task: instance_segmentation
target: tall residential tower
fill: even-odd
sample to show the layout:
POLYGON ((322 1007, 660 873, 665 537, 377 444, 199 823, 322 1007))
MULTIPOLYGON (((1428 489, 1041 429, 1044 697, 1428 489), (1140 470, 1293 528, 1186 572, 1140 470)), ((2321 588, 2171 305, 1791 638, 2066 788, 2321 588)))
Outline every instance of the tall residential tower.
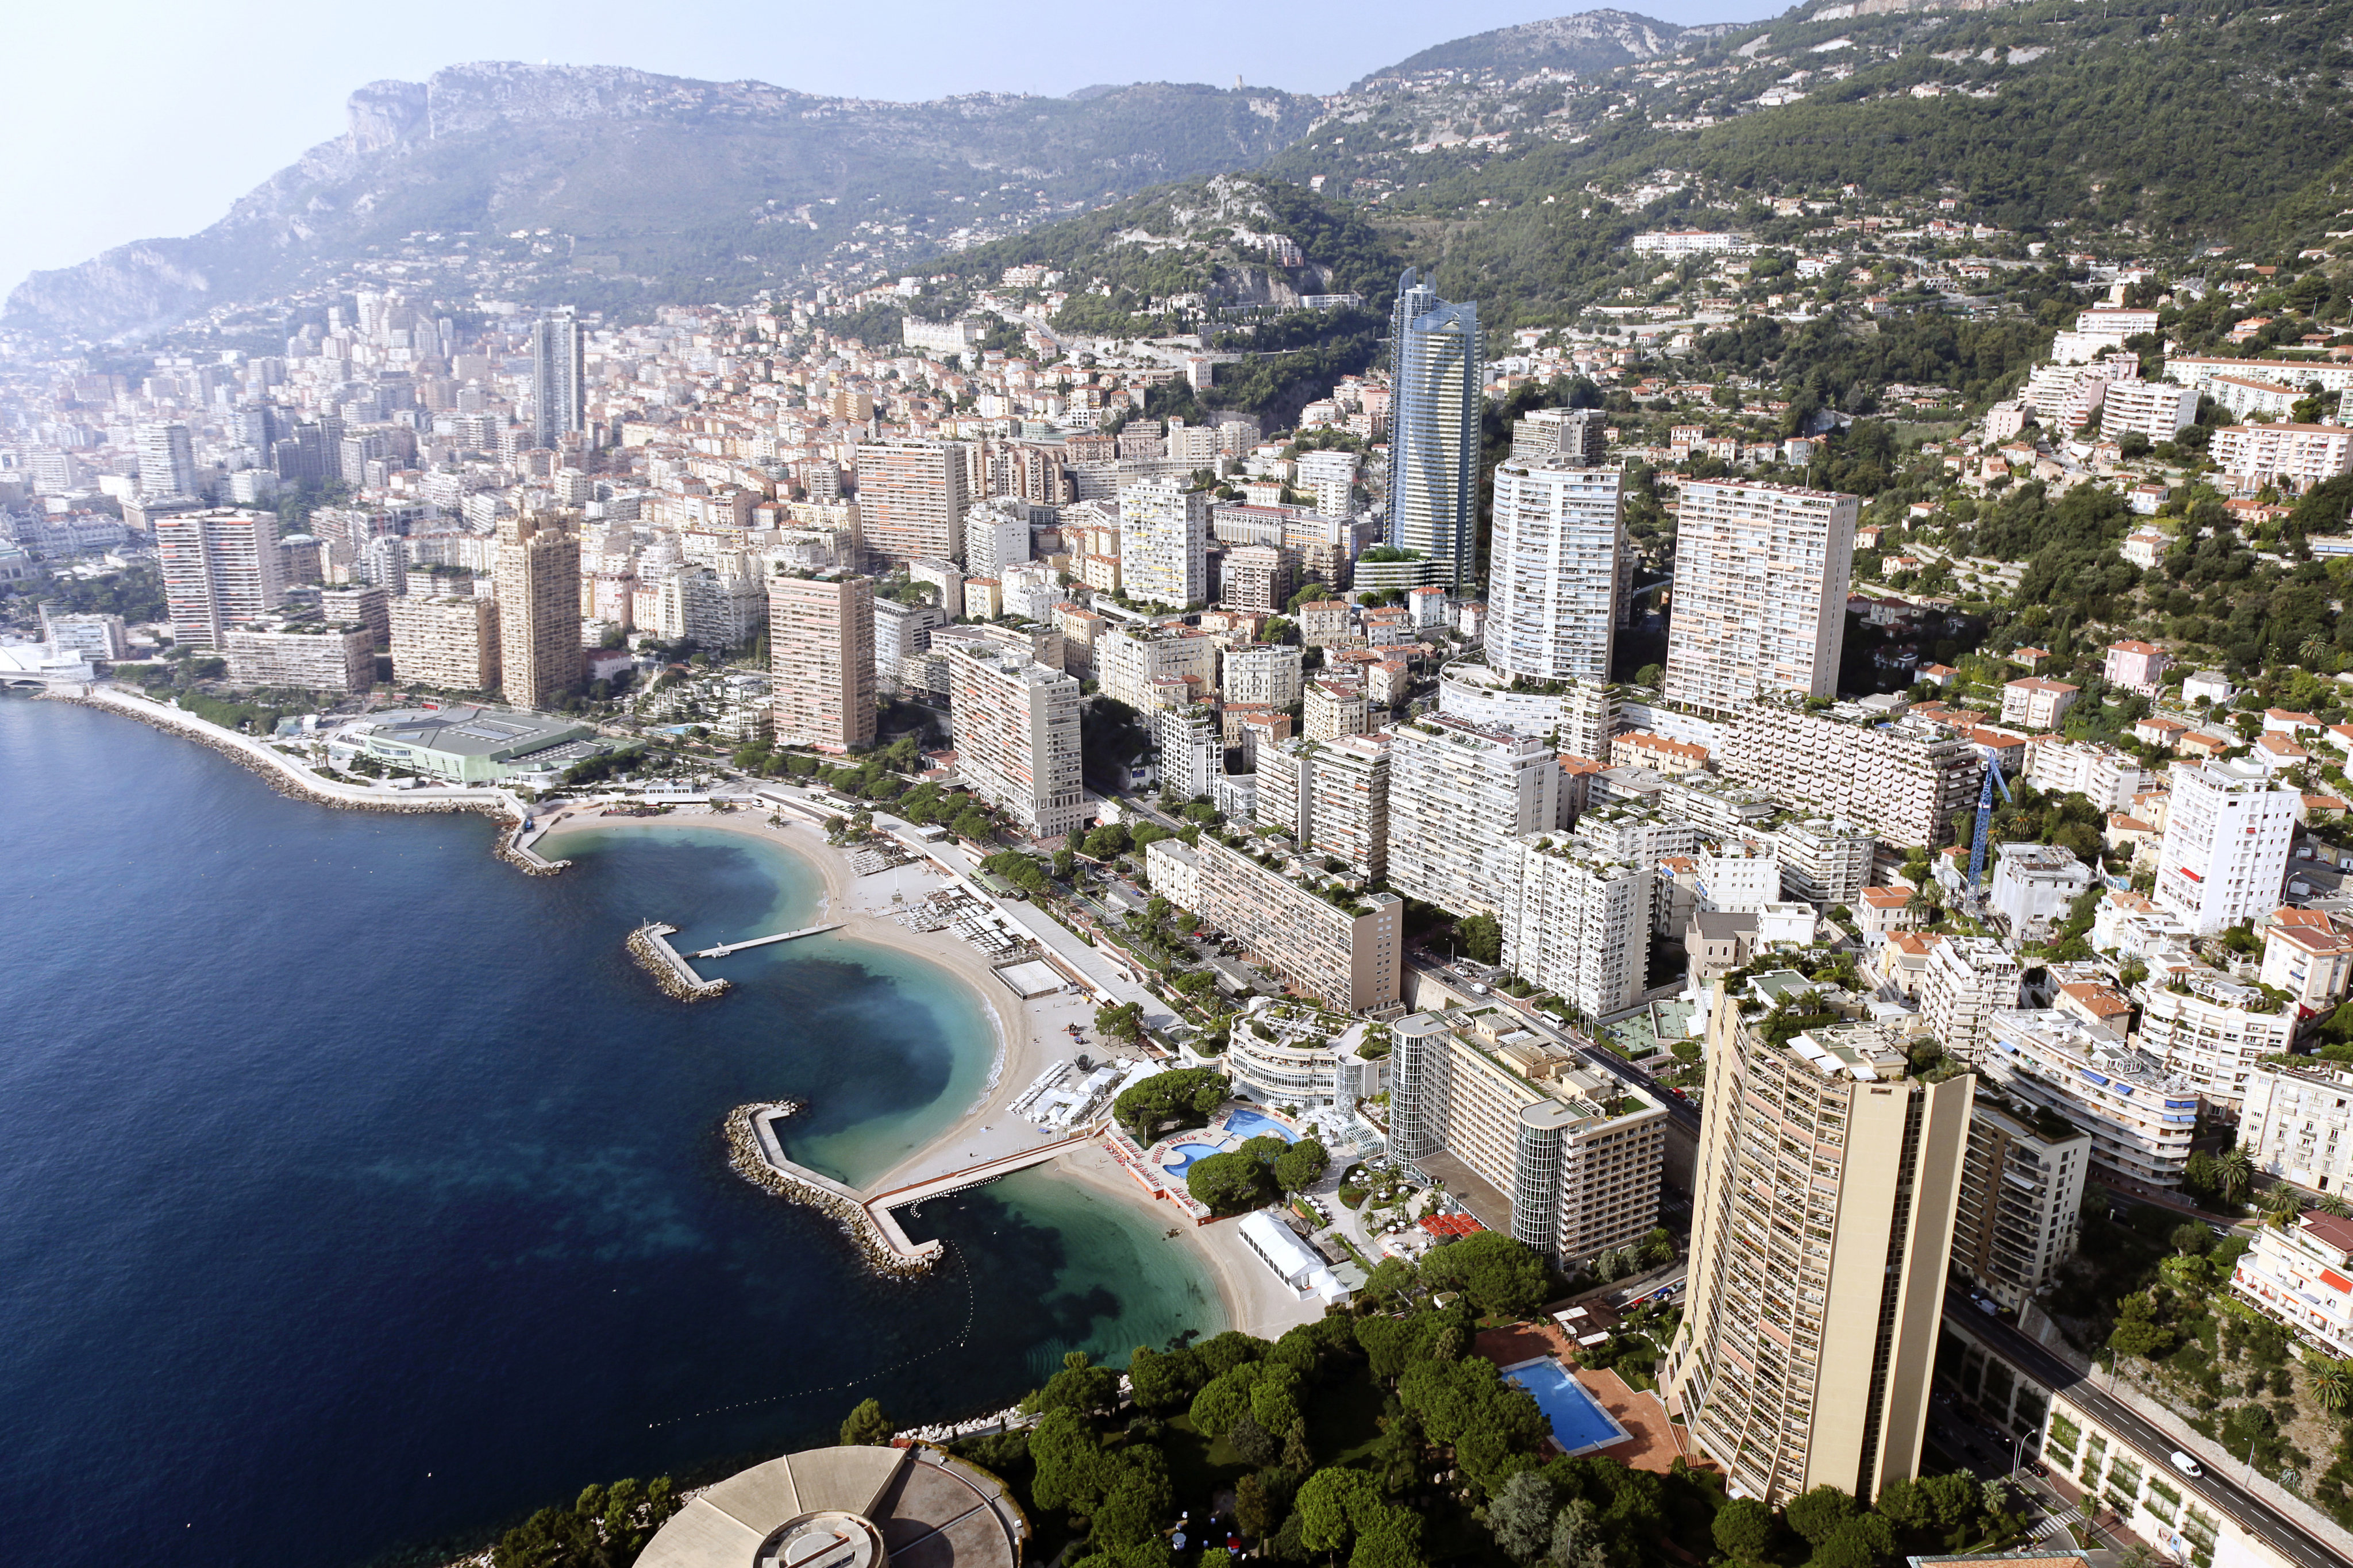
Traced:
POLYGON ((1859 500, 1853 496, 1756 481, 1725 480, 1688 483, 1683 490, 1663 690, 1666 700, 1723 713, 1769 692, 1817 698, 1836 696, 1859 500))
POLYGON ((1409 268, 1401 279, 1393 316, 1388 543, 1443 563, 1442 582, 1460 584, 1474 571, 1476 479, 1480 447, 1482 359, 1476 304, 1445 302, 1409 268))
POLYGON ((501 686, 510 705, 539 709, 576 689, 585 672, 581 628, 580 543, 571 526, 575 514, 557 512, 501 519, 495 571, 501 686))

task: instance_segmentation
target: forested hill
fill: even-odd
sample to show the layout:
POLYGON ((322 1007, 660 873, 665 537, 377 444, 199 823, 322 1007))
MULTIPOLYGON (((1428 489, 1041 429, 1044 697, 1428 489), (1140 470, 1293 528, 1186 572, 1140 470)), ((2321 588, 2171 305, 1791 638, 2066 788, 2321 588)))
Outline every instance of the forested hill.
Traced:
POLYGON ((984 93, 920 104, 824 98, 755 82, 706 82, 624 69, 489 62, 447 68, 424 83, 378 81, 352 95, 347 134, 321 144, 239 201, 221 221, 192 237, 136 242, 70 268, 36 274, 9 296, 4 325, 38 339, 104 339, 156 330, 207 310, 322 285, 349 287, 343 269, 370 258, 407 260, 422 276, 448 268, 454 290, 639 310, 672 300, 736 298, 799 277, 804 267, 848 255, 879 264, 1005 233, 1160 183, 1255 165, 1303 132, 1319 100, 1271 89, 1140 83, 1066 99, 984 93))
POLYGON ((1670 53, 1688 36, 1695 41, 1725 30, 1720 27, 1689 29, 1643 16, 1605 8, 1504 27, 1431 47, 1362 79, 1351 91, 1398 82, 1422 73, 1447 70, 1509 72, 1514 79, 1545 71, 1596 74, 1670 53))

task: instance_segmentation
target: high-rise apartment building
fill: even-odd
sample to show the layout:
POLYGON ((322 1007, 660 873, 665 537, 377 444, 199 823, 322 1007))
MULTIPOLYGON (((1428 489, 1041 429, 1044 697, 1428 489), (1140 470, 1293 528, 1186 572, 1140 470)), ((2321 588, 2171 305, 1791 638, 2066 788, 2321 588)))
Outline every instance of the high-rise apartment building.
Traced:
POLYGON ((1198 627, 1172 624, 1129 624, 1104 632, 1094 653, 1103 694, 1144 713, 1167 707, 1182 707, 1217 691, 1217 646, 1198 627))
POLYGON ((1403 900, 1391 893, 1366 893, 1345 904, 1326 898, 1319 889, 1293 879, 1205 833, 1195 847, 1198 887, 1193 912, 1244 944, 1255 959, 1330 1007, 1350 1013, 1393 1007, 1401 998, 1403 900))
POLYGON ((1187 481, 1165 477, 1123 486, 1120 491, 1120 563, 1126 597, 1179 610, 1198 606, 1208 600, 1208 492, 1193 489, 1187 481))
POLYGON ((858 501, 864 547, 893 565, 918 559, 960 560, 964 555, 963 521, 968 505, 967 465, 962 443, 919 440, 900 440, 880 443, 861 443, 857 447, 858 501))
POLYGON ((1683 487, 1662 693, 1667 700, 1720 713, 1772 692, 1820 699, 1836 695, 1859 498, 1757 481, 1724 480, 1688 483, 1683 487))
POLYGON ((1474 570, 1476 485, 1482 398, 1483 365, 1476 304, 1445 302, 1409 268, 1400 281, 1393 315, 1392 345, 1393 384, 1388 474, 1388 542, 1443 564, 1441 583, 1457 584, 1472 578, 1474 570))
POLYGON ((2003 1305, 2017 1310, 2052 1282, 2059 1268, 2074 1252, 2085 1177, 2091 1163, 2092 1137, 2057 1115, 2010 1107, 1980 1095, 1974 1105, 1953 1245, 1952 1266, 2003 1305))
POLYGON ((1634 1243, 1657 1222, 1666 1116, 1662 1104, 1586 1063, 1569 1047, 1528 1030, 1516 1013, 1493 1007, 1468 1014, 1416 1014, 1391 1025, 1390 1151, 1446 1185, 1487 1226, 1507 1233, 1563 1266, 1634 1243))
POLYGON ((1988 1045, 1988 1023, 1993 1014, 2016 1009, 2021 998, 2022 971, 2015 954, 2000 942, 1988 937, 1947 936, 1929 952, 1919 984, 1922 1021, 1929 1032, 1956 1058, 1971 1064, 1979 1060, 1988 1045))
POLYGON ((1912 1077, 1903 1042, 1871 1023, 1821 1025, 1778 1041, 1719 988, 1706 1042, 1707 1068, 1685 1315, 1666 1360, 1667 1400, 1740 1493, 1775 1505, 1823 1484, 1865 1500, 1917 1473, 1976 1080, 1966 1074, 1932 1085, 1912 1077))
POLYGON ((1650 869, 1589 853, 1575 839, 1546 835, 1514 840, 1500 847, 1490 860, 1499 904, 1504 968, 1562 999, 1588 1018, 1605 1018, 1633 1005, 1643 990, 1651 931, 1653 875, 1650 869))
POLYGON ((953 640, 944 644, 950 671, 952 734, 961 777, 1031 838, 1070 834, 1084 824, 1080 737, 1081 686, 1070 676, 1035 662, 1018 650, 953 640))
POLYGON ((769 580, 769 622, 775 731, 777 742, 839 752, 872 745, 877 727, 872 580, 864 577, 829 574, 811 577, 778 576, 769 580))
POLYGON ((1511 459, 1539 459, 1556 456, 1567 458, 1572 467, 1589 468, 1603 467, 1607 459, 1607 416, 1599 409, 1548 408, 1533 411, 1513 422, 1511 459))
POLYGON ((2266 914, 2280 905, 2300 798, 2295 790, 2276 788, 2265 769, 2253 761, 2176 762, 2170 769, 2170 799, 2159 852, 2156 890, 2157 900, 2203 935, 2266 914))
POLYGON ((1397 729, 1390 742, 1389 880, 1398 890, 1459 914, 1499 911, 1501 894, 1486 864, 1488 855, 1514 839, 1557 826, 1562 773, 1553 752, 1542 740, 1482 729, 1444 715, 1431 715, 1397 729))
POLYGON ((142 425, 137 430, 140 492, 145 498, 194 497, 198 494, 198 483, 190 432, 185 423, 172 421, 142 425))
POLYGON ((350 622, 271 621, 229 627, 220 646, 226 658, 227 678, 237 684, 340 694, 364 691, 374 683, 375 635, 368 627, 350 622))
POLYGON ((1309 835, 1303 842, 1316 853, 1339 859, 1356 875, 1377 880, 1386 877, 1388 866, 1390 737, 1377 732, 1308 742, 1305 785, 1309 835))
POLYGON ((279 520, 274 513, 226 509, 156 511, 151 520, 174 638, 181 646, 217 650, 231 625, 260 617, 283 603, 283 557, 279 546, 279 520))
POLYGON ((534 321, 532 331, 533 444, 542 448, 555 448, 566 434, 585 432, 586 426, 586 407, 585 331, 572 310, 561 309, 534 321))
POLYGON ((1220 690, 1228 703, 1261 704, 1282 710, 1301 703, 1303 688, 1303 650, 1292 645, 1244 644, 1227 647, 1220 656, 1220 690))
POLYGON ((1487 661, 1496 671, 1520 680, 1607 682, 1609 679, 1617 617, 1618 579, 1625 568, 1620 554, 1620 477, 1616 469, 1572 466, 1580 460, 1566 457, 1514 457, 1495 471, 1488 587, 1487 661))
POLYGON ((475 595, 415 596, 394 598, 388 605, 394 679, 403 685, 415 684, 443 691, 485 691, 501 687, 498 600, 475 595))
POLYGON ((499 609, 501 687, 511 705, 534 709, 544 707, 578 688, 584 670, 579 540, 573 529, 573 514, 555 512, 501 519, 494 579, 499 609))
POLYGON ((1891 726, 1871 710, 1848 705, 1816 712, 1790 701, 1758 701, 1737 708, 1725 726, 1722 762, 1725 776, 1808 810, 1844 818, 1888 845, 1936 847, 1954 838, 1953 816, 1973 809, 1985 765, 1980 752, 1966 739, 1941 735, 1930 725, 1906 721, 1891 726))

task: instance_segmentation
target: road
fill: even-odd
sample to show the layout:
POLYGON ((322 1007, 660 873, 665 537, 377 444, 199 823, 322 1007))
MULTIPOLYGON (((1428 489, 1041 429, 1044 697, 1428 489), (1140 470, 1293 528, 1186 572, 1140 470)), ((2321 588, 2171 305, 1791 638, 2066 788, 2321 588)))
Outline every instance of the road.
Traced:
MULTIPOLYGON (((1968 1332, 2045 1386, 2066 1396, 2105 1426, 2137 1447, 2154 1464, 2170 1468, 2165 1458, 2180 1445, 2130 1407, 2108 1396, 2092 1380, 2009 1324, 1977 1310, 1964 1291, 1948 1288, 1946 1299, 1946 1317, 1966 1324, 1968 1332)), ((2168 1474, 2168 1483, 2182 1487, 2303 1568, 2342 1568, 2344 1559, 2300 1525, 2209 1468, 2200 1478, 2168 1474)))

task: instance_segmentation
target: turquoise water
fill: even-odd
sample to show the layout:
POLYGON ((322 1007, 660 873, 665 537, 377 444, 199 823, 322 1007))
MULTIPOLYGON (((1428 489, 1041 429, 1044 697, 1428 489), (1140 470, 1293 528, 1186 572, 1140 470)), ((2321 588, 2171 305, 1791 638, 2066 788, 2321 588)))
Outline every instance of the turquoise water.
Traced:
POLYGON ((871 1394, 902 1425, 955 1417, 1018 1399, 1075 1347, 1106 1357, 1225 1324, 1208 1279, 1155 1211, 1034 1173, 925 1208, 923 1232, 949 1243, 949 1266, 913 1283, 875 1279, 830 1220, 755 1189, 725 1168, 722 1119, 746 1100, 807 1099, 797 1152, 856 1180, 971 1104, 994 1055, 989 1031, 953 974, 907 954, 828 936, 715 962, 737 989, 693 1007, 663 998, 621 945, 640 919, 670 920, 691 946, 779 929, 816 901, 818 878, 787 851, 720 830, 683 828, 571 838, 561 877, 527 879, 493 860, 487 820, 334 812, 279 796, 223 757, 111 714, 0 699, 0 795, 10 837, 0 881, 11 937, 0 949, 0 1498, 26 1562, 350 1565, 459 1543, 593 1482, 730 1464, 830 1438, 849 1406, 871 1394))
POLYGON ((1528 1362, 1505 1372, 1506 1379, 1528 1390, 1549 1422, 1556 1442, 1569 1457, 1604 1447, 1623 1440, 1630 1435, 1567 1368, 1554 1359, 1528 1362))
POLYGON ((1220 1152, 1221 1145, 1197 1142, 1176 1144, 1168 1152, 1183 1157, 1179 1163, 1172 1166, 1164 1164, 1163 1168, 1179 1175, 1189 1171, 1191 1165, 1202 1159, 1220 1152))
POLYGON ((1288 1142, 1297 1142, 1298 1135, 1282 1123, 1259 1112, 1244 1109, 1236 1109, 1229 1114, 1226 1125, 1229 1131, 1242 1139, 1264 1135, 1277 1136, 1288 1142))

